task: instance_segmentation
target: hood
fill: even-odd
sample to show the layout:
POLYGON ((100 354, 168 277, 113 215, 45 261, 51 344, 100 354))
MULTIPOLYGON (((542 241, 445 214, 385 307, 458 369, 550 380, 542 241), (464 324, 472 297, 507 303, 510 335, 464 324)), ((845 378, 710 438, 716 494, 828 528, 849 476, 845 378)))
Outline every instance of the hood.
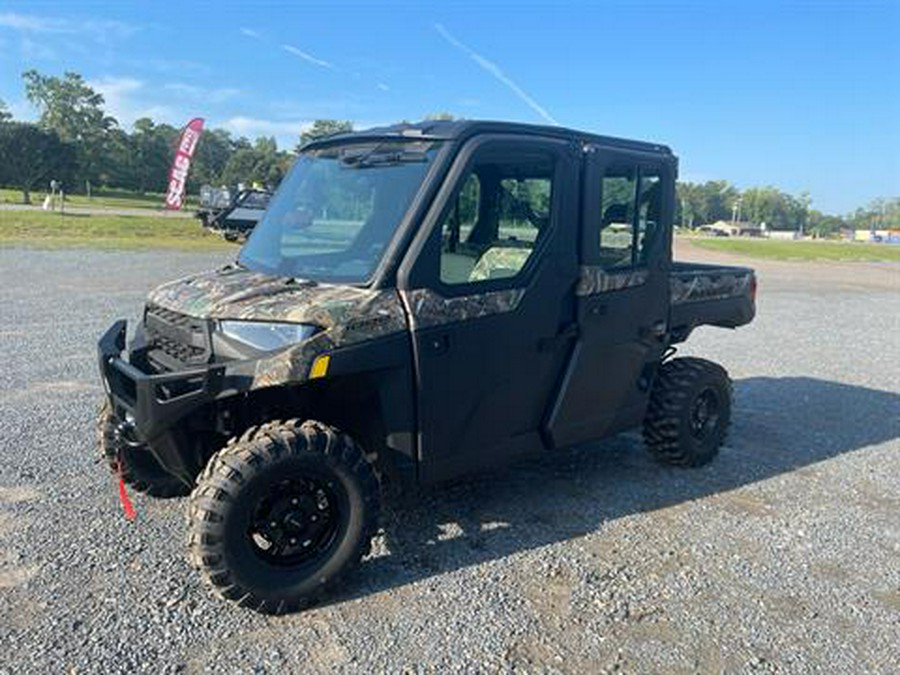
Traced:
POLYGON ((149 294, 148 301, 177 312, 204 319, 233 319, 314 324, 326 329, 338 326, 346 330, 361 322, 393 325, 406 325, 402 306, 395 290, 374 290, 341 285, 324 284, 268 275, 238 267, 227 267, 222 269, 183 278, 160 286, 149 294))

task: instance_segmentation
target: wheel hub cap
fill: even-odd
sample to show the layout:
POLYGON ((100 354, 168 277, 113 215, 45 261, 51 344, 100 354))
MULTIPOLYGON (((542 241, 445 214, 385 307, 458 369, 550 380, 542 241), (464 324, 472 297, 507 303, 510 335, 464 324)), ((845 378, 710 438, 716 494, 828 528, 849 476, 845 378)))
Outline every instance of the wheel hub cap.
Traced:
POLYGON ((273 486, 257 505, 248 533, 257 554, 272 564, 290 566, 303 563, 318 556, 332 544, 336 535, 339 521, 337 499, 326 482, 310 479, 295 479, 282 481, 273 486))

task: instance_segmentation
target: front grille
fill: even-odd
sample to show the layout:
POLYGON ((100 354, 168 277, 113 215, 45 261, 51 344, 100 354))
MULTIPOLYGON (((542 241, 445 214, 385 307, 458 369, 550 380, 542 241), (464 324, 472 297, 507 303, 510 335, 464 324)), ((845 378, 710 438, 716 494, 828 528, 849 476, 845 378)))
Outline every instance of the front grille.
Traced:
POLYGON ((205 356, 206 352, 203 348, 182 344, 165 337, 157 337, 154 341, 156 347, 160 349, 166 354, 183 362, 196 362, 199 360, 205 360, 205 356))
POLYGON ((166 370, 176 370, 182 367, 200 365, 208 362, 210 357, 209 335, 206 321, 153 304, 147 304, 145 318, 145 326, 148 348, 147 356, 156 366, 166 370))
POLYGON ((158 318, 169 324, 179 326, 190 326, 192 322, 198 321, 192 317, 161 306, 150 303, 147 306, 147 314, 158 318))

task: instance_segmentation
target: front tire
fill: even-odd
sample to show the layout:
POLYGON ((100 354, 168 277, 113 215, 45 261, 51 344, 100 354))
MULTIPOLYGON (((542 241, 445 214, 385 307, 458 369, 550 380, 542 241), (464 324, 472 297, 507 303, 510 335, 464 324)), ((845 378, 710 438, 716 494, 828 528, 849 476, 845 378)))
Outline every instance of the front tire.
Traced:
POLYGON ((380 487, 372 466, 351 437, 319 422, 291 420, 284 422, 274 421, 248 430, 211 458, 191 495, 188 516, 189 561, 218 596, 263 613, 279 614, 307 607, 341 582, 367 552, 377 528, 380 505, 380 487))
POLYGON ((118 430, 120 420, 114 414, 108 401, 104 401, 100 409, 97 421, 98 444, 102 456, 110 470, 136 491, 158 498, 168 498, 186 496, 190 491, 190 487, 165 469, 158 461, 148 446, 144 445, 136 446, 124 442, 118 430))
POLYGON ((731 381, 725 369, 714 363, 700 358, 686 357, 671 360, 660 366, 651 394, 643 430, 646 445, 657 460, 666 464, 690 467, 702 466, 713 460, 724 440, 730 423, 732 391, 731 381))

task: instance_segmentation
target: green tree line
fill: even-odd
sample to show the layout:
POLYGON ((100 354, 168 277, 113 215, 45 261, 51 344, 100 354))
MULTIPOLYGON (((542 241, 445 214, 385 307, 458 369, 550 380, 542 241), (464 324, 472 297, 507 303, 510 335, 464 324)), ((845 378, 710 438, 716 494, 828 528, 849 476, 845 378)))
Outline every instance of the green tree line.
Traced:
MULTIPOLYGON (((145 117, 135 121, 130 132, 122 128, 116 119, 105 112, 103 95, 93 90, 78 73, 67 72, 59 78, 30 70, 22 74, 26 97, 40 114, 36 123, 14 120, 0 100, 0 185, 21 189, 26 204, 35 190, 46 190, 51 178, 60 181, 68 192, 84 193, 91 188, 116 188, 140 193, 165 191, 169 168, 180 129, 145 117)), ((677 183, 676 224, 690 229, 721 220, 740 220, 776 230, 790 230, 826 236, 844 227, 883 229, 900 227, 900 198, 881 199, 843 216, 822 213, 811 208, 809 194, 792 195, 770 186, 748 188, 743 191, 723 180, 677 183)), ((351 121, 318 120, 301 133, 294 151, 279 150, 273 137, 235 137, 225 129, 205 129, 195 153, 187 185, 188 193, 196 193, 202 184, 229 185, 258 182, 275 187, 291 165, 296 151, 304 144, 318 137, 353 130, 351 121)), ((449 112, 430 114, 427 119, 454 119, 449 112)))
MULTIPOLYGON (((68 192, 83 193, 92 188, 117 188, 143 194, 165 192, 168 180, 168 173, 180 129, 148 118, 136 119, 130 132, 122 128, 117 120, 105 112, 103 96, 91 88, 78 73, 68 72, 61 77, 49 76, 30 69, 23 74, 26 98, 40 112, 36 123, 14 120, 0 100, 0 181, 0 185, 21 189, 24 203, 30 203, 32 191, 47 189, 50 180, 60 181, 68 192)), ((256 182, 276 186, 293 162, 294 153, 278 149, 273 137, 249 138, 232 136, 226 129, 205 129, 195 152, 187 185, 188 193, 195 193, 202 184, 228 185, 256 182)), ((349 122, 318 120, 299 138, 300 144, 321 136, 353 128, 349 122)))
POLYGON ((764 223, 767 229, 795 231, 818 236, 833 235, 843 228, 864 229, 884 229, 900 227, 900 198, 879 199, 844 216, 825 214, 811 207, 811 200, 807 192, 796 197, 772 186, 746 188, 743 192, 723 179, 701 183, 678 182, 676 197, 676 225, 691 229, 720 221, 738 221, 758 226, 764 223))

